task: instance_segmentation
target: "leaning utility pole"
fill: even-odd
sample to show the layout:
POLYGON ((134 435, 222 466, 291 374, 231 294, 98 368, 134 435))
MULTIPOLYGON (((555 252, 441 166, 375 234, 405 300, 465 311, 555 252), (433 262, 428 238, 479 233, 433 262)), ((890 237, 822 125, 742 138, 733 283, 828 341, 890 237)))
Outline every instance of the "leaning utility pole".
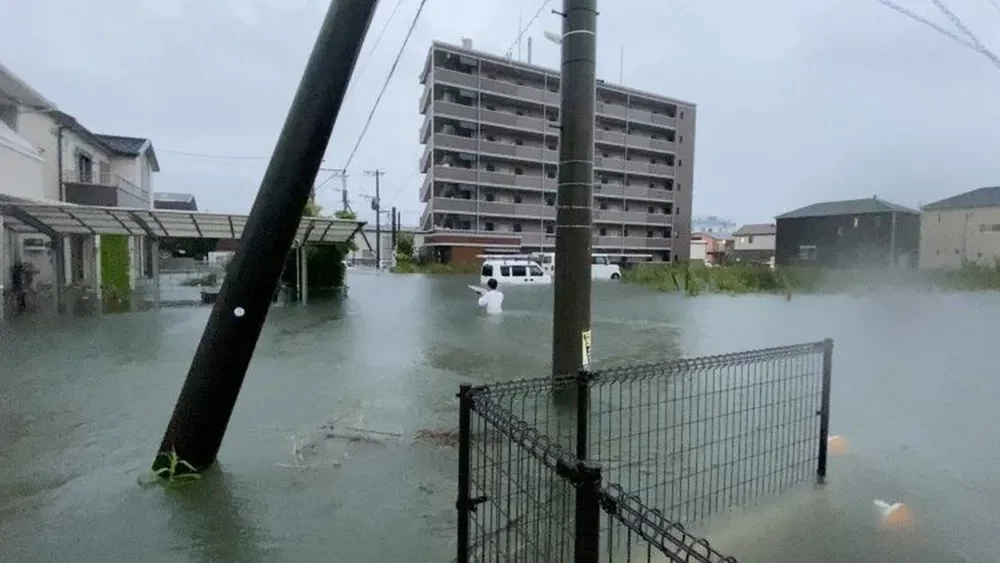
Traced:
POLYGON ((391 244, 394 253, 396 248, 399 226, 397 220, 397 211, 395 205, 391 209, 391 244))
POLYGON ((596 0, 563 0, 563 14, 560 119, 561 123, 559 154, 555 260, 553 331, 553 376, 574 375, 588 363, 591 320, 591 294, 592 196, 594 147, 596 19, 596 0))
POLYGON ((235 255, 203 334, 153 465, 158 475, 167 477, 204 470, 214 463, 283 268, 313 186, 362 44, 378 0, 334 0, 326 15, 254 203, 235 255))
POLYGON ((375 196, 372 200, 371 204, 372 208, 375 212, 376 220, 376 269, 381 271, 381 252, 382 248, 381 229, 380 185, 380 177, 386 173, 376 168, 377 169, 365 171, 365 174, 374 176, 375 180, 375 196))

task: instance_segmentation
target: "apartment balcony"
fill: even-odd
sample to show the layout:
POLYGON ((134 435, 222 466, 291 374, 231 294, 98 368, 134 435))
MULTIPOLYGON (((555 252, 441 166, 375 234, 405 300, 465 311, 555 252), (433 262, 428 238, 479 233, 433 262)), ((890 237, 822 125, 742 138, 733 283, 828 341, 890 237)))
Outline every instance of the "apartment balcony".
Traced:
MULTIPOLYGON (((541 133, 549 129, 548 134, 558 135, 558 130, 548 126, 546 119, 517 115, 512 113, 482 109, 481 107, 464 105, 443 100, 435 100, 434 105, 434 114, 466 121, 489 123, 494 125, 541 133)), ((555 122, 551 122, 553 126, 558 124, 555 122)))
POLYGON ((553 247, 555 244, 555 235, 542 232, 531 232, 527 233, 520 233, 522 246, 533 247, 553 247))
POLYGON ((433 180, 434 182, 433 174, 425 174, 424 180, 421 187, 420 194, 420 202, 427 203, 430 198, 432 192, 433 180))
MULTIPOLYGON (((515 84, 508 81, 496 80, 481 75, 465 73, 438 67, 435 71, 435 82, 466 89, 476 90, 513 99, 529 101, 555 108, 559 108, 561 95, 559 89, 555 91, 515 84)), ((627 108, 623 105, 596 101, 595 111, 598 116, 623 121, 625 120, 676 129, 677 125, 677 118, 643 109, 627 108)), ((427 107, 422 104, 422 109, 427 107)))
POLYGON ((433 170, 434 180, 470 184, 484 184, 515 189, 536 191, 545 190, 556 190, 557 180, 535 175, 525 175, 506 174, 481 170, 470 169, 444 166, 435 166, 433 170))
POLYGON ((611 145, 621 148, 637 148, 648 151, 653 151, 668 154, 673 154, 677 151, 675 143, 661 139, 654 139, 648 136, 634 135, 627 135, 622 132, 598 130, 595 133, 595 139, 598 144, 604 144, 611 145))
MULTIPOLYGON (((593 211, 595 222, 626 223, 646 225, 657 222, 657 218, 662 217, 670 218, 670 215, 642 212, 611 210, 598 210, 593 211)), ((661 221, 660 224, 670 223, 668 221, 661 221)))
POLYGON ((439 133, 435 133, 434 138, 434 144, 435 148, 465 152, 476 152, 509 157, 515 159, 554 163, 558 163, 558 151, 545 149, 540 146, 527 146, 487 141, 479 139, 439 133))
POLYGON ((492 215, 524 219, 548 219, 555 220, 556 215, 555 207, 538 204, 522 204, 502 202, 454 198, 434 197, 431 206, 434 212, 468 214, 492 215))
POLYGON ((625 186, 618 184, 595 184, 593 192, 597 197, 650 200, 657 202, 665 202, 673 200, 673 192, 662 188, 653 188, 634 186, 625 186))
POLYGON ((669 250, 672 246, 672 239, 668 238, 644 237, 631 236, 627 237, 613 236, 594 236, 592 240, 592 246, 600 248, 621 248, 633 250, 669 250))
POLYGON ((429 85, 425 87, 419 103, 419 111, 421 115, 425 115, 428 108, 430 100, 433 94, 434 88, 429 85))
POLYGON ((77 170, 65 170, 62 175, 65 192, 65 201, 77 204, 110 207, 148 208, 150 204, 150 194, 134 184, 116 174, 84 172, 77 170))

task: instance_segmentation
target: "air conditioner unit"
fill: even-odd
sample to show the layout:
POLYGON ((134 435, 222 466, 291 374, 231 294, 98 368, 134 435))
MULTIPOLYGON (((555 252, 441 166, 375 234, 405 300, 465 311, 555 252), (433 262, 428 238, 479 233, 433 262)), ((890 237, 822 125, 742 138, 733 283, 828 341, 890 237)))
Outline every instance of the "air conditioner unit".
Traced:
POLYGON ((44 252, 48 250, 50 243, 47 239, 35 237, 22 239, 22 247, 24 252, 44 252))

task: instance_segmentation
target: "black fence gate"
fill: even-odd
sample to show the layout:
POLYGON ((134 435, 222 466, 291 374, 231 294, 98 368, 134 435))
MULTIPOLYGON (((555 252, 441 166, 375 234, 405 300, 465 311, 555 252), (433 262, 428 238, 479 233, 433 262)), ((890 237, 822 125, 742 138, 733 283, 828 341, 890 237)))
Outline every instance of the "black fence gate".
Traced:
POLYGON ((825 478, 833 343, 826 341, 707 357, 584 372, 574 377, 523 380, 479 387, 463 386, 460 393, 460 415, 457 560, 461 563, 475 561, 592 563, 622 561, 736 562, 687 532, 683 525, 698 522, 715 513, 784 491, 800 482, 825 478))

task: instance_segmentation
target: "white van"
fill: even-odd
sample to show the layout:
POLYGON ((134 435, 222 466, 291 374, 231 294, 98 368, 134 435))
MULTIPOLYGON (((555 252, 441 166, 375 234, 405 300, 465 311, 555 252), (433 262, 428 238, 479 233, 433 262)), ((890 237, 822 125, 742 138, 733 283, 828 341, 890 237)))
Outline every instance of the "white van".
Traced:
MULTIPOLYGON (((602 254, 593 254, 592 258, 591 275, 593 280, 617 280, 621 278, 621 271, 619 265, 612 262, 610 255, 602 254)), ((548 252, 540 252, 532 255, 542 267, 542 268, 549 276, 554 276, 554 267, 555 257, 554 253, 548 252)))
POLYGON ((485 286, 489 279, 496 279, 500 286, 509 285, 543 285, 552 283, 552 277, 544 271, 538 263, 527 258, 515 257, 485 256, 481 272, 481 285, 485 286))

